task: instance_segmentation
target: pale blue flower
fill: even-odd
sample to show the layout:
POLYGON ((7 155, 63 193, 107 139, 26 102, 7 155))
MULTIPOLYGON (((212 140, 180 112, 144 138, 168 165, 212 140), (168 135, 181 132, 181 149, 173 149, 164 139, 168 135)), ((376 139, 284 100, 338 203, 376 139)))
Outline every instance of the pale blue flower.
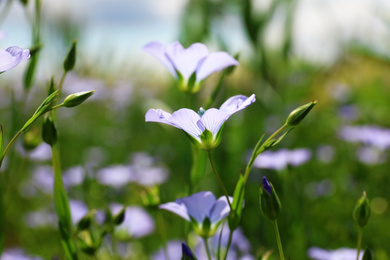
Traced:
POLYGON ((302 148, 300 149, 289 150, 287 149, 281 149, 277 151, 273 152, 271 151, 267 151, 259 155, 255 160, 253 164, 254 167, 272 169, 277 170, 281 170, 285 168, 289 165, 293 166, 297 166, 303 164, 311 158, 311 152, 307 149, 302 148))
MULTIPOLYGON (((308 250, 308 254, 310 258, 317 260, 356 260, 357 252, 357 250, 355 249, 346 248, 342 248, 334 250, 327 250, 316 247, 313 247, 308 250)), ((359 259, 362 259, 363 253, 362 251, 359 256, 359 259)))
POLYGON ((11 46, 13 47, 10 47, 5 50, 0 50, 0 73, 11 69, 18 65, 20 63, 26 60, 30 57, 30 51, 27 49, 23 49, 16 46, 11 46))
POLYGON ((29 255, 25 253, 23 249, 19 248, 9 248, 5 250, 4 251, 0 257, 0 260, 40 260, 44 258, 29 255))
POLYGON ((390 146, 390 129, 377 126, 369 125, 362 125, 360 126, 346 126, 342 127, 339 133, 340 138, 346 141, 355 143, 359 142, 364 144, 364 145, 377 147, 382 150, 387 150, 390 146))
POLYGON ((178 199, 174 202, 170 202, 160 205, 159 209, 164 209, 176 214, 188 221, 190 221, 193 225, 196 233, 202 236, 212 236, 215 232, 222 220, 228 216, 230 212, 230 208, 225 196, 221 197, 217 200, 213 193, 209 191, 203 191, 192 195, 188 197, 178 199), (203 223, 208 220, 210 221, 210 226, 208 230, 203 230, 203 223))
POLYGON ((234 96, 225 101, 219 109, 212 108, 205 111, 200 109, 199 113, 186 108, 180 109, 172 114, 171 114, 160 109, 149 109, 145 116, 145 122, 158 122, 174 126, 186 132, 191 138, 195 145, 205 150, 210 150, 218 146, 221 139, 221 133, 223 124, 230 116, 252 104, 255 100, 255 95, 253 94, 249 97, 241 95, 234 96))
POLYGON ((179 80, 179 86, 181 90, 193 93, 197 92, 200 88, 202 81, 214 72, 220 71, 230 66, 238 65, 239 64, 232 56, 225 52, 217 52, 209 54, 207 47, 201 43, 194 43, 186 49, 178 42, 167 45, 165 45, 159 42, 151 42, 143 47, 144 50, 159 60, 170 72, 173 76, 179 80))

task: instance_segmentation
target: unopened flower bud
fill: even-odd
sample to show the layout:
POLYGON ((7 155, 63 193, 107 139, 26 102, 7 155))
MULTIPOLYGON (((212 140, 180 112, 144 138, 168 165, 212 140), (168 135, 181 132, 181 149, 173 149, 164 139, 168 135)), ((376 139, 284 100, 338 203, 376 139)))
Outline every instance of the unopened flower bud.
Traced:
POLYGON ((372 251, 368 248, 366 248, 363 255, 362 260, 370 260, 374 259, 373 256, 373 255, 372 251))
POLYGON ((82 103, 92 95, 95 91, 96 90, 90 90, 92 91, 87 91, 75 93, 68 96, 67 96, 63 102, 63 106, 68 107, 73 107, 78 105, 82 103))
POLYGON ((64 61, 63 67, 64 67, 65 72, 67 72, 73 69, 76 61, 76 50, 77 40, 74 40, 70 49, 64 61))
POLYGON ((181 260, 197 260, 197 259, 189 247, 184 243, 182 243, 182 255, 181 260))
POLYGON ((355 221, 360 227, 364 227, 368 221, 370 216, 370 211, 371 213, 369 202, 366 195, 366 192, 364 191, 362 196, 357 202, 354 209, 353 213, 353 217, 355 221))
POLYGON ((260 207, 264 215, 271 220, 276 220, 280 212, 281 208, 281 204, 277 194, 273 186, 266 178, 267 177, 263 177, 263 183, 261 187, 260 188, 260 192, 259 199, 260 207))
POLYGON ((309 103, 299 107, 292 111, 288 117, 286 121, 286 124, 290 126, 295 126, 299 124, 306 116, 310 111, 318 102, 319 101, 313 101, 309 103))
POLYGON ((45 116, 43 120, 42 131, 42 137, 44 141, 45 142, 51 146, 53 146, 57 141, 57 130, 53 120, 52 119, 50 115, 46 116, 45 116))
POLYGON ((91 225, 93 217, 95 213, 96 212, 92 211, 88 213, 77 223, 77 230, 81 230, 80 231, 88 229, 91 225))
POLYGON ((117 214, 114 216, 113 217, 113 221, 115 225, 119 225, 122 224, 125 218, 125 212, 126 208, 124 206, 121 211, 117 214))

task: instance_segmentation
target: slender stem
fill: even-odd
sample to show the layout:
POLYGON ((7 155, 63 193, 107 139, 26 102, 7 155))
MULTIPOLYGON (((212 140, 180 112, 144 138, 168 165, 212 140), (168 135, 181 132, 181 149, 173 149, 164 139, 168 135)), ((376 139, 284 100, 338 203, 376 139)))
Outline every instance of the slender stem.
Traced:
POLYGON ((23 133, 22 130, 19 130, 18 132, 12 139, 8 144, 4 150, 4 151, 0 159, 0 167, 1 167, 3 160, 6 154, 12 145, 21 134, 23 133))
POLYGON ((163 221, 162 215, 160 210, 157 210, 157 219, 158 223, 159 231, 162 241, 163 245, 163 249, 165 257, 166 260, 170 260, 167 247, 166 231, 165 228, 163 221))
POLYGON ((59 86, 60 92, 62 90, 63 82, 64 84, 65 77, 67 73, 65 70, 62 76, 60 81, 59 86))
POLYGON ((233 234, 234 230, 232 231, 231 229, 230 231, 228 240, 228 244, 227 245, 225 254, 224 259, 225 260, 227 259, 227 254, 228 256, 229 249, 231 245, 232 239, 233 234))
POLYGON ((277 222, 277 220, 273 220, 272 222, 274 227, 276 238, 278 246, 280 258, 282 260, 284 260, 284 257, 282 245, 279 233, 277 222))
POLYGON ((356 259, 359 260, 360 250, 361 250, 362 236, 362 231, 363 231, 362 227, 359 227, 358 239, 357 246, 357 255, 356 259))
POLYGON ((208 239, 207 238, 203 238, 204 242, 207 255, 209 260, 212 260, 210 252, 210 249, 207 241, 208 239))
POLYGON ((232 206, 230 201, 228 193, 223 184, 221 179, 220 178, 214 166, 211 156, 211 152, 209 151, 208 150, 209 160, 211 165, 214 173, 217 179, 219 184, 225 195, 229 206, 232 211, 232 206))

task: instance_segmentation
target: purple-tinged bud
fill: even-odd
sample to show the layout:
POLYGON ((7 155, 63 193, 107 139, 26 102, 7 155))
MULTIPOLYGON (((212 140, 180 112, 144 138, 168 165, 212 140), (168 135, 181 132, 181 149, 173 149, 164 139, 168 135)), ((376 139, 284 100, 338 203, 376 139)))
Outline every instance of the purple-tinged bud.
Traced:
POLYGON ((280 212, 281 208, 281 204, 277 194, 272 184, 264 177, 263 178, 263 183, 261 187, 260 186, 259 202, 261 210, 266 217, 273 221, 276 220, 280 212))
POLYGON ((181 260, 195 260, 197 259, 189 247, 184 243, 182 243, 182 255, 181 260))
POLYGON ((268 181, 264 175, 262 180, 263 186, 263 187, 271 196, 272 194, 272 189, 268 181))

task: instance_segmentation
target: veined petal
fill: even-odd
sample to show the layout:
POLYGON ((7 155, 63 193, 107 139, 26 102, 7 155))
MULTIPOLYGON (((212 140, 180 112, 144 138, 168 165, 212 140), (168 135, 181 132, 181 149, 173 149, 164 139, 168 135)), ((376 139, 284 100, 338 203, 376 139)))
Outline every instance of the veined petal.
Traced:
MULTIPOLYGON (((209 215, 210 221, 212 223, 216 223, 220 221, 229 215, 230 211, 230 209, 229 205, 225 196, 221 196, 216 202, 212 208, 209 215)), ((229 197, 230 202, 234 201, 232 197, 229 197)))
POLYGON ((4 50, 0 50, 0 72, 3 72, 8 70, 11 69, 16 66, 20 63, 26 60, 30 57, 30 51, 27 49, 23 49, 16 46, 15 46, 7 48, 4 52, 4 50))
POLYGON ((190 221, 191 220, 187 210, 186 205, 182 203, 173 202, 169 202, 159 206, 160 209, 164 209, 169 211, 180 216, 188 221, 190 221))
POLYGON ((159 60, 169 71, 176 79, 177 75, 174 65, 171 62, 166 55, 166 52, 167 46, 159 42, 151 42, 145 46, 144 45, 143 50, 147 52, 159 60))
POLYGON ((222 111, 224 111, 230 114, 229 116, 240 110, 244 109, 245 108, 254 102, 255 102, 255 95, 253 94, 249 97, 247 97, 243 95, 237 95, 230 98, 224 102, 221 106, 219 110, 222 111))
POLYGON ((216 201, 216 199, 213 193, 209 191, 203 191, 181 199, 177 199, 176 202, 179 204, 183 204, 186 206, 188 214, 193 218, 199 223, 201 223, 204 221, 205 217, 209 217, 209 213, 216 201))
POLYGON ((227 119, 230 115, 227 112, 223 111, 213 108, 211 108, 206 111, 197 123, 197 124, 201 129, 201 125, 202 126, 207 129, 215 136, 218 132, 222 125, 227 119))
POLYGON ((168 119, 169 123, 170 124, 179 128, 186 132, 198 140, 200 140, 201 131, 198 127, 196 123, 200 118, 198 114, 192 110, 191 109, 183 108, 173 113, 171 117, 168 119))
POLYGON ((171 114, 162 110, 163 109, 149 109, 145 116, 145 121, 148 122, 158 122, 162 123, 171 124, 167 121, 171 116, 171 114))
POLYGON ((190 77, 196 70, 200 61, 205 58, 208 54, 208 49, 204 44, 200 43, 195 43, 186 49, 178 42, 175 42, 167 47, 166 52, 167 57, 171 61, 175 68, 183 77, 187 81, 190 77))
POLYGON ((230 66, 237 65, 239 65, 238 61, 233 58, 232 56, 225 52, 215 52, 207 56, 198 67, 196 71, 197 79, 198 82, 206 78, 210 75, 215 72, 220 71, 230 66))

